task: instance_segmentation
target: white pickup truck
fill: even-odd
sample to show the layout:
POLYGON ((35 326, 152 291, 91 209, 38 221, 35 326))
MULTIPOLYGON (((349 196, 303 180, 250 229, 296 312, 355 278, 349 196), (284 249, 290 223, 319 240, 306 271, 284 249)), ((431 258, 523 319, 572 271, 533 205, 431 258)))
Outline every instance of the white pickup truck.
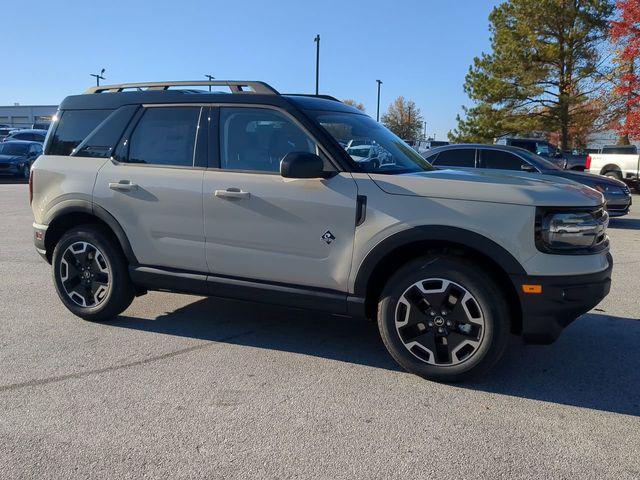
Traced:
POLYGON ((600 153, 593 153, 588 155, 586 161, 585 170, 590 173, 608 176, 624 181, 630 186, 638 190, 640 189, 640 157, 635 146, 622 147, 618 146, 614 147, 604 147, 600 153))

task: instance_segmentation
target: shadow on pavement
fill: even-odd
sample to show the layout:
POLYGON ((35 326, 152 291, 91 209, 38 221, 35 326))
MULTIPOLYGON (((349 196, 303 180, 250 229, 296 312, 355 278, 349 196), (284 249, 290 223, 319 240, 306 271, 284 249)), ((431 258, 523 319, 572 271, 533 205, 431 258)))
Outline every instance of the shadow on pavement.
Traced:
MULTIPOLYGON (((515 337, 502 362, 487 375, 476 382, 458 385, 462 390, 470 389, 611 412, 640 416, 640 321, 600 314, 589 314, 572 324, 554 345, 546 346, 523 345, 515 337)), ((152 320, 123 316, 112 322, 112 326, 260 348, 291 352, 395 371, 402 371, 387 353, 379 337, 376 326, 369 321, 262 305, 205 298, 152 320)))
POLYGON ((640 219, 636 218, 611 218, 609 224, 609 228, 617 229, 640 230, 640 219))

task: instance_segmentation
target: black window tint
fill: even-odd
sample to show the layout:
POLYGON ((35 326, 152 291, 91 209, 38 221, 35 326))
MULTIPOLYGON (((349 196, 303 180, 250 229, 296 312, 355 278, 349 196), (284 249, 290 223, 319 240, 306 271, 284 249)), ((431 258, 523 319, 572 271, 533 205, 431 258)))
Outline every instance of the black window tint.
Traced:
POLYGON ((74 148, 78 146, 94 128, 98 125, 110 114, 112 110, 68 110, 63 111, 54 134, 49 144, 47 154, 52 155, 70 155, 74 148))
POLYGON ((140 163, 160 165, 185 166, 193 166, 195 145, 197 129, 200 112, 200 107, 159 107, 157 108, 148 108, 142 116, 131 136, 129 150, 128 161, 132 163, 140 163))
POLYGON ((271 109, 249 108, 222 108, 220 115, 221 134, 220 157, 221 168, 239 170, 278 172, 281 159, 289 152, 298 151, 316 153, 316 146, 309 138, 294 122, 284 115, 271 109))
POLYGON ((113 112, 90 133, 87 137, 74 151, 74 156, 87 157, 109 158, 113 150, 138 107, 139 106, 129 105, 120 108, 113 112))
POLYGON ((525 149, 534 153, 536 153, 536 143, 534 142, 518 140, 512 140, 510 143, 511 146, 517 147, 525 149))
POLYGON ((482 165, 484 168, 514 170, 521 170, 521 166, 525 163, 522 159, 509 152, 497 150, 481 150, 482 165))
POLYGON ((475 149, 454 149, 452 150, 446 150, 439 153, 435 162, 434 165, 441 166, 464 167, 468 167, 472 168, 475 167, 475 149))

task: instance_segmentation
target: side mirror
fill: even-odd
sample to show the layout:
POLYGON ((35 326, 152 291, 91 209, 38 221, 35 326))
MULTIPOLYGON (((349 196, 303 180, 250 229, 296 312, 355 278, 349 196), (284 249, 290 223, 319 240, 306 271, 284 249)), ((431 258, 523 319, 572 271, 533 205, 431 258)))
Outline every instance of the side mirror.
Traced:
POLYGON ((536 170, 532 165, 525 163, 524 162, 521 166, 521 170, 523 171, 535 173, 536 171, 536 170))
POLYGON ((324 161, 317 155, 310 152, 289 152, 280 162, 280 173, 283 178, 326 178, 328 173, 324 171, 324 161))

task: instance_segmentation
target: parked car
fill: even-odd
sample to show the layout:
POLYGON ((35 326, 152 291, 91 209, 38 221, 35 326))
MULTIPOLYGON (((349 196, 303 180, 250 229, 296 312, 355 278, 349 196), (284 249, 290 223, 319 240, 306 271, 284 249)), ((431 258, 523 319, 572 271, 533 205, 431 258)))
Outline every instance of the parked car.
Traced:
POLYGON ((446 141, 428 140, 406 140, 404 141, 420 154, 424 157, 432 147, 433 148, 440 146, 447 145, 450 143, 446 141))
POLYGON ((621 181, 611 178, 575 171, 561 169, 546 159, 521 148, 508 146, 475 144, 458 144, 433 149, 427 159, 430 163, 438 168, 465 168, 489 170, 503 170, 541 174, 557 178, 567 179, 595 189, 604 195, 606 202, 606 208, 610 216, 622 216, 628 214, 632 203, 632 198, 628 187, 621 181))
POLYGON ((586 159, 586 164, 585 171, 594 174, 601 175, 623 181, 628 185, 640 192, 640 156, 635 149, 612 149, 604 147, 602 151, 610 153, 589 154, 586 159), (624 152, 622 153, 612 153, 614 152, 624 152))
POLYGON ((11 132, 5 137, 4 141, 16 140, 31 141, 40 142, 38 143, 43 144, 46 138, 47 130, 33 129, 21 129, 19 130, 15 130, 11 132))
POLYGON ((213 81, 209 82, 164 82, 92 87, 84 94, 65 98, 42 155, 31 168, 30 186, 36 250, 52 265, 55 288, 63 304, 78 317, 93 321, 110 321, 148 290, 184 292, 284 305, 376 319, 383 342, 395 360, 411 373, 444 381, 460 381, 487 370, 499 360, 512 332, 533 343, 551 343, 569 323, 595 306, 609 292, 613 263, 606 231, 608 218, 602 194, 566 179, 504 172, 437 170, 397 136, 362 112, 331 98, 306 95, 282 95, 264 82, 213 81), (394 164, 385 166, 355 161, 340 144, 348 137, 368 139, 391 154, 394 164), (233 94, 183 92, 187 85, 227 86, 233 94))
POLYGON ((28 179, 31 165, 39 155, 43 153, 42 145, 36 142, 22 141, 7 141, 0 144, 0 175, 12 175, 28 179))
POLYGON ((0 125, 0 142, 1 142, 12 132, 17 129, 10 127, 1 127, 0 125))
POLYGON ((562 169, 566 169, 568 164, 567 160, 558 148, 558 147, 543 139, 533 138, 508 138, 503 137, 496 140, 495 144, 522 148, 545 158, 562 169))
POLYGON ((375 170, 385 166, 394 164, 392 155, 379 145, 358 145, 349 147, 346 150, 353 160, 359 163, 370 163, 372 168, 375 170))

